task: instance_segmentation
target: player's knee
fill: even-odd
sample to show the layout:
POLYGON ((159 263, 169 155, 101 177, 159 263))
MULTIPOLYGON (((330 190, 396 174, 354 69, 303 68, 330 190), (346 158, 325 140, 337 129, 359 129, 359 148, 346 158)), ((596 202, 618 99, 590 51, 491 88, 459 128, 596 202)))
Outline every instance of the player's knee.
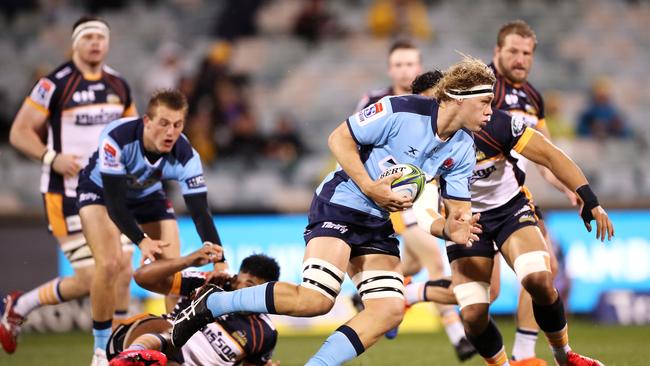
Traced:
POLYGON ((545 302, 551 298, 554 294, 553 280, 550 272, 535 272, 527 275, 522 281, 522 285, 531 295, 534 300, 545 302))
POLYGON ((522 254, 517 257, 514 262, 514 269, 517 276, 523 287, 530 293, 533 298, 541 299, 553 295, 553 283, 551 271, 550 258, 549 254, 545 251, 534 251, 522 254))
POLYGON ((341 285, 344 278, 344 273, 334 265, 324 260, 317 258, 309 258, 303 262, 303 280, 298 289, 300 300, 298 306, 298 312, 304 316, 312 316, 325 314, 331 309, 341 289, 341 285))
POLYGON ((461 309, 461 316, 466 333, 472 335, 478 335, 482 333, 487 325, 489 320, 489 304, 476 303, 475 304, 469 305, 461 309))
POLYGON ((100 258, 102 259, 96 258, 95 261, 95 275, 106 276, 113 278, 120 272, 121 265, 119 259, 113 257, 111 258, 100 258))
POLYGON ((380 310, 379 314, 381 314, 381 320, 385 326, 385 332, 396 327, 399 326, 403 319, 405 313, 405 309, 403 301, 383 301, 383 304, 380 305, 380 310))

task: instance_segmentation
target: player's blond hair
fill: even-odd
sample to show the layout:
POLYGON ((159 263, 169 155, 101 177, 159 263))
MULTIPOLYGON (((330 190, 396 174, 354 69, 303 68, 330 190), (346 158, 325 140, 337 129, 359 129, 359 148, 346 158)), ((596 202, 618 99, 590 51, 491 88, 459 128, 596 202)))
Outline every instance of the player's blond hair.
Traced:
POLYGON ((468 90, 476 86, 483 85, 493 85, 496 80, 493 72, 485 63, 478 59, 467 55, 463 55, 463 59, 450 67, 443 73, 443 76, 435 87, 434 92, 435 98, 441 102, 453 99, 444 92, 450 90, 468 90))

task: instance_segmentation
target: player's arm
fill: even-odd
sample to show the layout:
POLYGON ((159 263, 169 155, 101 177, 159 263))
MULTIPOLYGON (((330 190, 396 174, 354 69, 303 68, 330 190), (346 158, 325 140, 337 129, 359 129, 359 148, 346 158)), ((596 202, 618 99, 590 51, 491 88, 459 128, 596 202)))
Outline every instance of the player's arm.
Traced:
MULTIPOLYGON (((453 238, 451 238, 445 233, 455 232, 462 228, 466 223, 460 218, 464 217, 461 214, 454 222, 450 222, 446 232, 444 227, 447 227, 447 221, 452 220, 451 216, 446 219, 441 216, 435 218, 430 227, 430 234, 444 240, 450 240, 456 242, 453 238)), ((460 244, 469 244, 469 241, 473 242, 479 240, 478 234, 482 234, 482 227, 478 222, 480 218, 480 214, 476 214, 472 215, 469 223, 470 227, 470 234, 468 242, 457 242, 460 244)))
MULTIPOLYGON (((545 180, 559 191, 564 193, 574 207, 577 203, 577 199, 575 193, 570 189, 565 186, 549 169, 542 165, 537 164, 538 171, 544 180, 545 180)), ((544 122, 543 118, 534 128, 539 132, 551 142, 551 137, 547 126, 544 122)))
POLYGON ((532 129, 528 128, 521 137, 514 149, 528 159, 547 168, 567 187, 576 193, 582 199, 581 215, 588 230, 591 231, 591 220, 595 219, 597 224, 597 238, 604 241, 606 233, 609 241, 614 233, 614 228, 606 212, 600 205, 596 196, 592 191, 586 178, 580 168, 561 150, 554 145, 545 137, 540 133, 532 129))
POLYGON ((472 216, 471 209, 471 203, 472 202, 452 199, 443 199, 445 209, 448 214, 443 227, 442 228, 441 238, 460 244, 464 244, 468 245, 478 239, 472 232, 472 227, 475 222, 472 216))
POLYGON ((346 122, 343 122, 331 133, 328 139, 328 146, 336 159, 343 169, 364 193, 381 207, 389 211, 399 211, 412 206, 412 202, 407 198, 397 194, 392 191, 390 186, 391 182, 401 176, 401 173, 397 173, 384 178, 373 181, 362 162, 358 150, 358 145, 351 133, 349 127, 346 122))
MULTIPOLYGON (((189 194, 183 196, 187 207, 195 225, 197 231, 202 241, 217 246, 221 249, 222 244, 212 217, 211 211, 208 206, 207 193, 203 192, 204 193, 189 194)), ((221 272, 227 270, 228 266, 225 260, 225 256, 221 255, 215 266, 215 272, 221 272)))
POLYGON ((160 259, 140 267, 134 274, 134 278, 137 284, 150 291, 162 294, 169 294, 172 289, 175 275, 186 268, 194 266, 202 266, 222 257, 223 251, 221 247, 210 245, 204 245, 198 250, 188 255, 177 258, 160 259))

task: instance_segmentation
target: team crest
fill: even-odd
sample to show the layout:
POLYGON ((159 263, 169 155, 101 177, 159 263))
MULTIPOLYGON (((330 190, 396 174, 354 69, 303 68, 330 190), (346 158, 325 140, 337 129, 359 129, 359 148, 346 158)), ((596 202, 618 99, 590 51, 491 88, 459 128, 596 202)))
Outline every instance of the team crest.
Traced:
POLYGON ((475 150, 476 160, 479 161, 485 160, 487 157, 485 153, 480 150, 475 148, 475 150))
POLYGON ((115 94, 111 93, 107 95, 106 100, 108 104, 121 104, 121 100, 119 96, 115 94))
POLYGON ((445 170, 451 170, 453 167, 455 163, 454 159, 450 157, 445 160, 442 165, 441 168, 445 170))
POLYGON ((511 125, 512 135, 515 137, 521 135, 524 131, 526 127, 526 123, 524 117, 519 115, 512 115, 511 120, 511 125))

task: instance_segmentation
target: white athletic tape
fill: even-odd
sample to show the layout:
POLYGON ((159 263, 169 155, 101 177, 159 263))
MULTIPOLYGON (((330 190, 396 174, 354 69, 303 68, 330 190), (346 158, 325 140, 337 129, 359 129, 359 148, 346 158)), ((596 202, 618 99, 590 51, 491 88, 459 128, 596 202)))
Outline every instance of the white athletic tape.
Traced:
POLYGON ((431 224, 436 220, 443 217, 439 213, 439 201, 438 186, 434 180, 425 185, 424 191, 417 201, 414 202, 413 206, 413 210, 415 214, 418 226, 423 230, 428 233, 430 232, 431 224))
POLYGON ((456 297, 461 310, 465 307, 473 304, 490 303, 490 287, 489 283, 476 281, 477 282, 470 282, 461 284, 454 287, 453 291, 456 297))
POLYGON ((301 286, 317 291, 333 301, 340 291, 345 274, 334 265, 324 260, 317 258, 309 258, 303 262, 303 279, 301 286))
POLYGON ((514 262, 514 270, 518 279, 520 282, 529 274, 537 272, 550 272, 550 257, 548 252, 539 250, 541 251, 533 251, 522 254, 517 257, 514 262))
POLYGON ((368 299, 372 299, 394 297, 403 299, 404 297, 405 290, 403 282, 403 276, 397 272, 389 271, 372 270, 370 271, 364 271, 360 272, 353 277, 352 280, 355 285, 360 296, 363 300, 368 299))

